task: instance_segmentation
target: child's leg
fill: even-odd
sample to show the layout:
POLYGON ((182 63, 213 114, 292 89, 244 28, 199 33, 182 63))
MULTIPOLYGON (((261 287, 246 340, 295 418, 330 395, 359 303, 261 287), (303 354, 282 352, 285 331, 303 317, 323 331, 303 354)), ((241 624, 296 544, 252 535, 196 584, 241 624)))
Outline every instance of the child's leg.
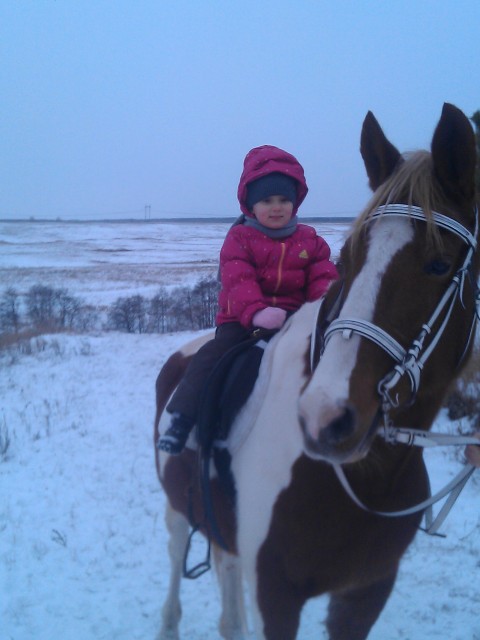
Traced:
POLYGON ((180 383, 167 406, 167 411, 173 414, 171 423, 164 436, 160 438, 158 445, 160 449, 173 454, 180 453, 183 449, 189 434, 195 423, 198 409, 205 382, 215 365, 228 350, 243 340, 249 337, 250 332, 237 322, 220 325, 216 330, 215 339, 208 342, 197 352, 190 363, 184 377, 180 383))

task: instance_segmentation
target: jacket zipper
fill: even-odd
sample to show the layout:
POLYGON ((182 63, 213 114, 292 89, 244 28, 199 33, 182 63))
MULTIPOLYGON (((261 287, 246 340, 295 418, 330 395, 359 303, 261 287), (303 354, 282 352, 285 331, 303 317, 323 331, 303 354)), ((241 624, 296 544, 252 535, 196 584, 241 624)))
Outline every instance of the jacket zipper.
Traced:
POLYGON ((282 278, 283 261, 284 261, 286 246, 282 241, 281 246, 281 254, 277 271, 277 282, 275 287, 274 292, 277 292, 280 286, 282 278))

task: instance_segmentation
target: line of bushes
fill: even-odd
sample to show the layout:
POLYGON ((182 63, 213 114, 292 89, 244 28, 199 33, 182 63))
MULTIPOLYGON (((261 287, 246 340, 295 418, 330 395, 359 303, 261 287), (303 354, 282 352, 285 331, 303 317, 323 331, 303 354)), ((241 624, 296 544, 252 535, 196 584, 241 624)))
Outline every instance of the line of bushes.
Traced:
POLYGON ((85 303, 81 298, 71 295, 67 289, 34 284, 25 294, 21 294, 13 287, 7 288, 0 297, 0 334, 16 334, 27 331, 36 331, 40 332, 70 330, 83 332, 97 329, 121 331, 132 333, 162 333, 186 330, 198 330, 213 327, 215 323, 219 282, 212 276, 202 279, 193 287, 177 287, 170 291, 162 286, 151 299, 138 295, 119 297, 106 311, 85 303))

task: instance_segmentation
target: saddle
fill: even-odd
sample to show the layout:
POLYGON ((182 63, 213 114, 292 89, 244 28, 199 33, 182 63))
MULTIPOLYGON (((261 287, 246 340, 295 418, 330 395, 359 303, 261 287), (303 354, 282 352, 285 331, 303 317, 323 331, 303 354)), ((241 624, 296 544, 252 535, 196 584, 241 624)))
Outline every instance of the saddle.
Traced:
POLYGON ((279 330, 256 329, 249 338, 241 342, 224 354, 212 371, 207 379, 202 396, 197 417, 197 439, 201 449, 211 451, 213 446, 222 447, 228 435, 233 422, 250 395, 256 382, 261 361, 266 344, 279 330))
POLYGON ((266 344, 279 330, 256 329, 250 337, 229 350, 219 361, 207 379, 201 401, 197 418, 197 438, 204 470, 204 480, 208 479, 210 462, 212 458, 221 483, 229 496, 234 500, 235 494, 233 479, 230 472, 231 455, 226 446, 226 440, 236 417, 250 395, 255 384, 266 344))

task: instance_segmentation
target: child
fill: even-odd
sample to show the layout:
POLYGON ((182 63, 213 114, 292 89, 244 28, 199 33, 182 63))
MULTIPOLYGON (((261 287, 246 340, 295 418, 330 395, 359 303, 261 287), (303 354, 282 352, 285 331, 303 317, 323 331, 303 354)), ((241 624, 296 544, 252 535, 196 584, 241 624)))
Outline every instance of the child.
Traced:
POLYGON ((171 454, 179 454, 183 449, 195 422, 205 380, 223 354, 238 343, 249 337, 254 328, 281 329, 288 313, 296 311, 303 303, 320 298, 337 275, 336 268, 330 260, 330 248, 311 226, 297 223, 296 214, 308 191, 302 167, 292 155, 274 146, 265 145, 251 150, 246 156, 238 190, 238 197, 243 215, 227 233, 220 255, 221 290, 219 294, 219 308, 215 338, 204 345, 193 358, 182 381, 166 408, 172 415, 170 426, 158 442, 158 448, 171 454))

